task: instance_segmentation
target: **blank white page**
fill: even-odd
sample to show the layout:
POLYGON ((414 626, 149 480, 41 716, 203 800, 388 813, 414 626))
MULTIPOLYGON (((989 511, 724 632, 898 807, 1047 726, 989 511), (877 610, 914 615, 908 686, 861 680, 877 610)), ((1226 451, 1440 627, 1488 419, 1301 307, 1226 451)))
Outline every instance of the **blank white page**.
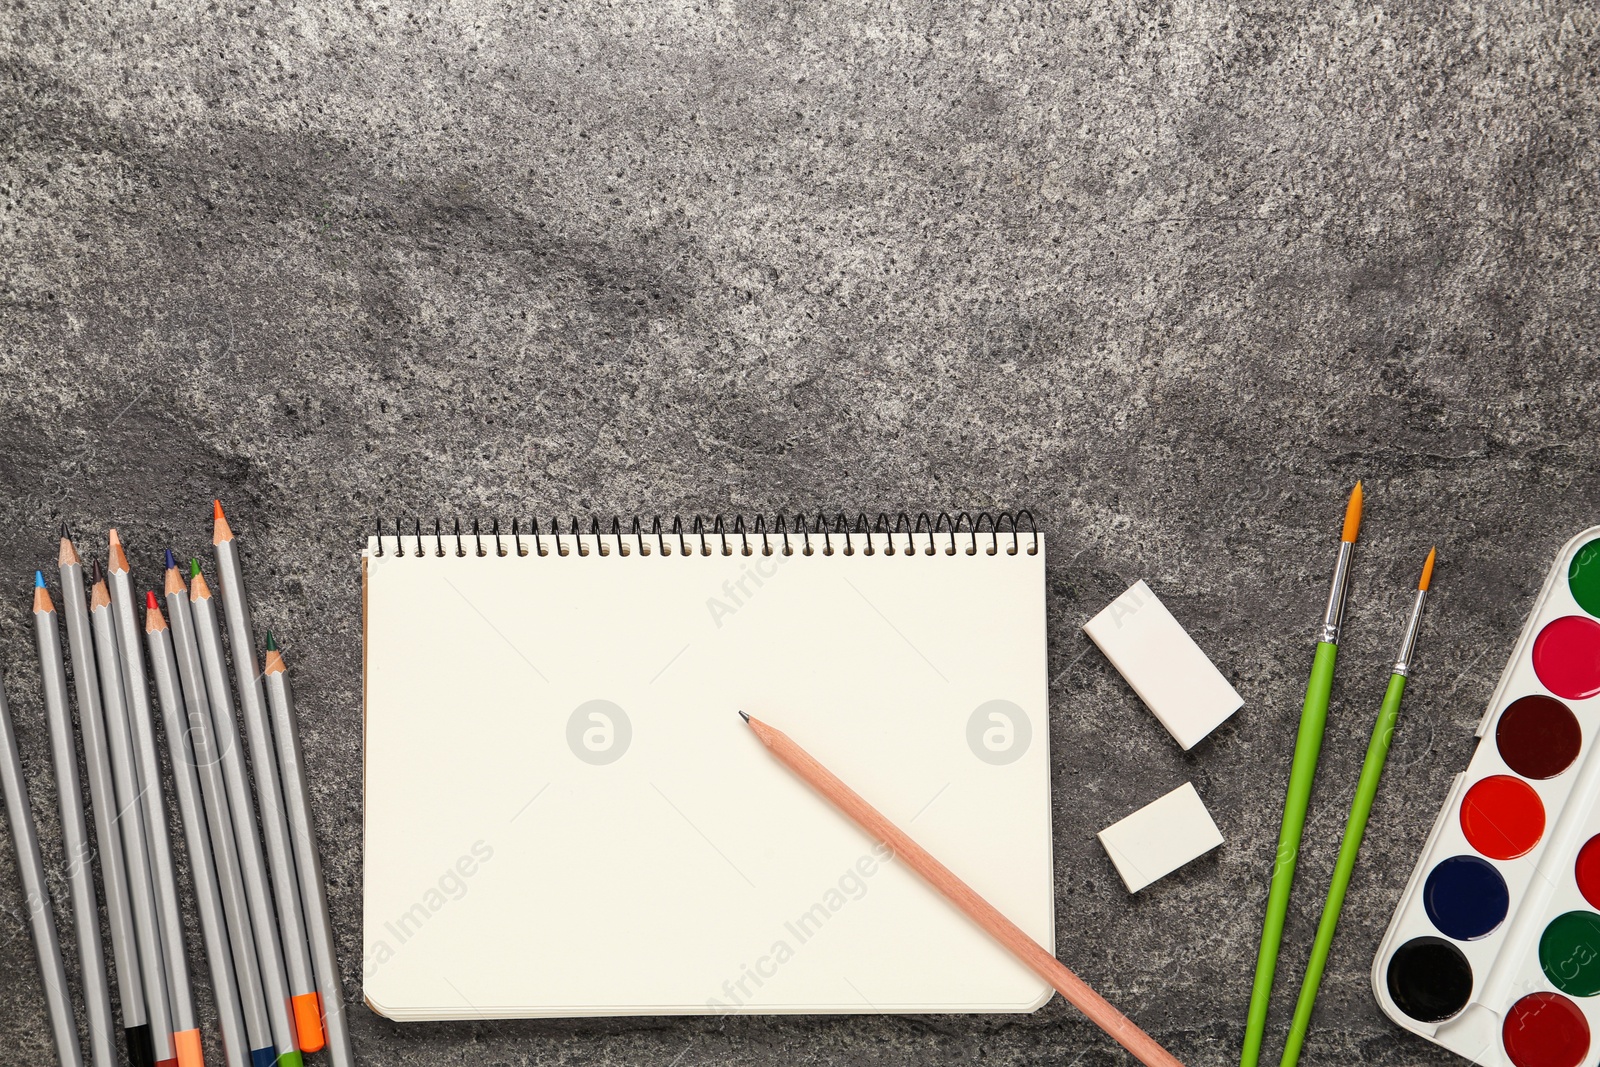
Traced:
POLYGON ((394 1020, 710 1013, 1027 1012, 1043 1004, 1051 991, 949 903, 774 759, 736 715, 741 708, 783 730, 1043 945, 1054 946, 1043 542, 1024 532, 1013 556, 1010 534, 949 535, 931 538, 875 536, 870 556, 862 533, 805 556, 798 535, 743 555, 741 541, 687 537, 689 555, 670 534, 665 557, 655 537, 607 536, 541 541, 549 555, 494 551, 458 554, 449 535, 439 557, 434 537, 369 543, 365 563, 365 993, 371 1008, 394 1020))

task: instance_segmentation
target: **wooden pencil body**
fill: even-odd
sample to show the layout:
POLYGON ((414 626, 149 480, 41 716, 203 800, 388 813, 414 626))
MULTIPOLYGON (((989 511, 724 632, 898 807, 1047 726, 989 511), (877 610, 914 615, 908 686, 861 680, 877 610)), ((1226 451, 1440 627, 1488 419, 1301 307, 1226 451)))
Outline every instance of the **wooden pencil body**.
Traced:
POLYGON ((987 901, 786 735, 754 718, 747 719, 752 729, 775 756, 871 835, 884 842, 903 861, 1115 1040, 1148 1067, 1181 1067, 1180 1062, 987 901))

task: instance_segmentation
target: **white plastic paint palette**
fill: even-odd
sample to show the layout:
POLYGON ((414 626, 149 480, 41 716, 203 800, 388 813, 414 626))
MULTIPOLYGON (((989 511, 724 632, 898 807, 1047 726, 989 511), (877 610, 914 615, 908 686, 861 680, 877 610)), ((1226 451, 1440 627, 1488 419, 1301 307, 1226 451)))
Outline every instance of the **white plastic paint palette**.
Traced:
POLYGON ((1600 526, 1575 537, 1560 553, 1479 726, 1480 742, 1467 771, 1456 778, 1375 959, 1372 975, 1377 1002, 1396 1023, 1480 1064, 1519 1067, 1574 1067, 1600 1060, 1600 753, 1600 526))

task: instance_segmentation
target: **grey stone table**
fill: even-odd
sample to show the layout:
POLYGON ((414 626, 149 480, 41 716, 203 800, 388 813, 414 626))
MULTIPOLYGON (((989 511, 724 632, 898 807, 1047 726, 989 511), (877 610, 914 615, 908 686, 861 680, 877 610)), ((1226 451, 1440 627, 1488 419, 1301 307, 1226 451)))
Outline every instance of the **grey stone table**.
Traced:
MULTIPOLYGON (((361 810, 359 535, 375 514, 686 513, 1029 507, 1047 532, 1059 955, 1191 1064, 1228 1064, 1238 1043, 1294 729, 1344 494, 1359 475, 1370 491, 1349 626, 1268 1047, 1277 1050, 1414 572, 1430 542, 1440 544, 1437 597, 1308 1048, 1308 1063, 1445 1064, 1454 1058, 1388 1024, 1367 989, 1371 955, 1544 572, 1564 539, 1600 518, 1597 21, 1593 9, 1501 4, 1336 5, 1311 14, 1274 4, 409 4, 402 2, 95 5, 6 6, 0 43, 0 654, 52 863, 60 842, 28 620, 30 572, 54 560, 56 525, 68 519, 93 551, 115 523, 149 582, 161 548, 206 549, 210 497, 221 495, 246 542, 259 623, 279 632, 294 664, 347 989, 360 992, 361 810), (1079 632, 1080 623, 1139 576, 1151 583, 1245 696, 1245 709, 1204 744, 1183 755, 1079 632), (1106 823, 1192 779, 1227 837, 1223 848, 1130 899, 1092 835, 1106 823)), ((1115 1064, 1129 1061, 1058 999, 1032 1016, 653 1019, 397 1026, 358 1009, 354 1027, 365 1064, 1115 1064)), ((0 856, 0 1037, 8 1062, 47 1063, 46 1029, 8 834, 0 856)))

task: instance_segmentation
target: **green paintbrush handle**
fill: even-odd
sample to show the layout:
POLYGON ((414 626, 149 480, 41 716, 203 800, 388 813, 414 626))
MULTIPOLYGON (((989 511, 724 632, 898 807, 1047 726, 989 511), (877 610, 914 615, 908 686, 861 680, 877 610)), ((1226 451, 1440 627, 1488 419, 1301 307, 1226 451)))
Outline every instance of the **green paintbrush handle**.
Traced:
POLYGON ((1325 728, 1337 650, 1336 643, 1318 642, 1316 650, 1297 737, 1264 922, 1240 1062, 1241 1067, 1257 1067, 1280 944, 1310 795, 1325 728))
POLYGON ((1305 1038, 1345 896, 1388 754, 1406 682, 1405 675, 1396 674, 1391 677, 1368 748, 1356 790, 1348 822, 1335 866, 1332 882, 1318 928, 1281 1062, 1281 1067, 1295 1067, 1305 1038))

